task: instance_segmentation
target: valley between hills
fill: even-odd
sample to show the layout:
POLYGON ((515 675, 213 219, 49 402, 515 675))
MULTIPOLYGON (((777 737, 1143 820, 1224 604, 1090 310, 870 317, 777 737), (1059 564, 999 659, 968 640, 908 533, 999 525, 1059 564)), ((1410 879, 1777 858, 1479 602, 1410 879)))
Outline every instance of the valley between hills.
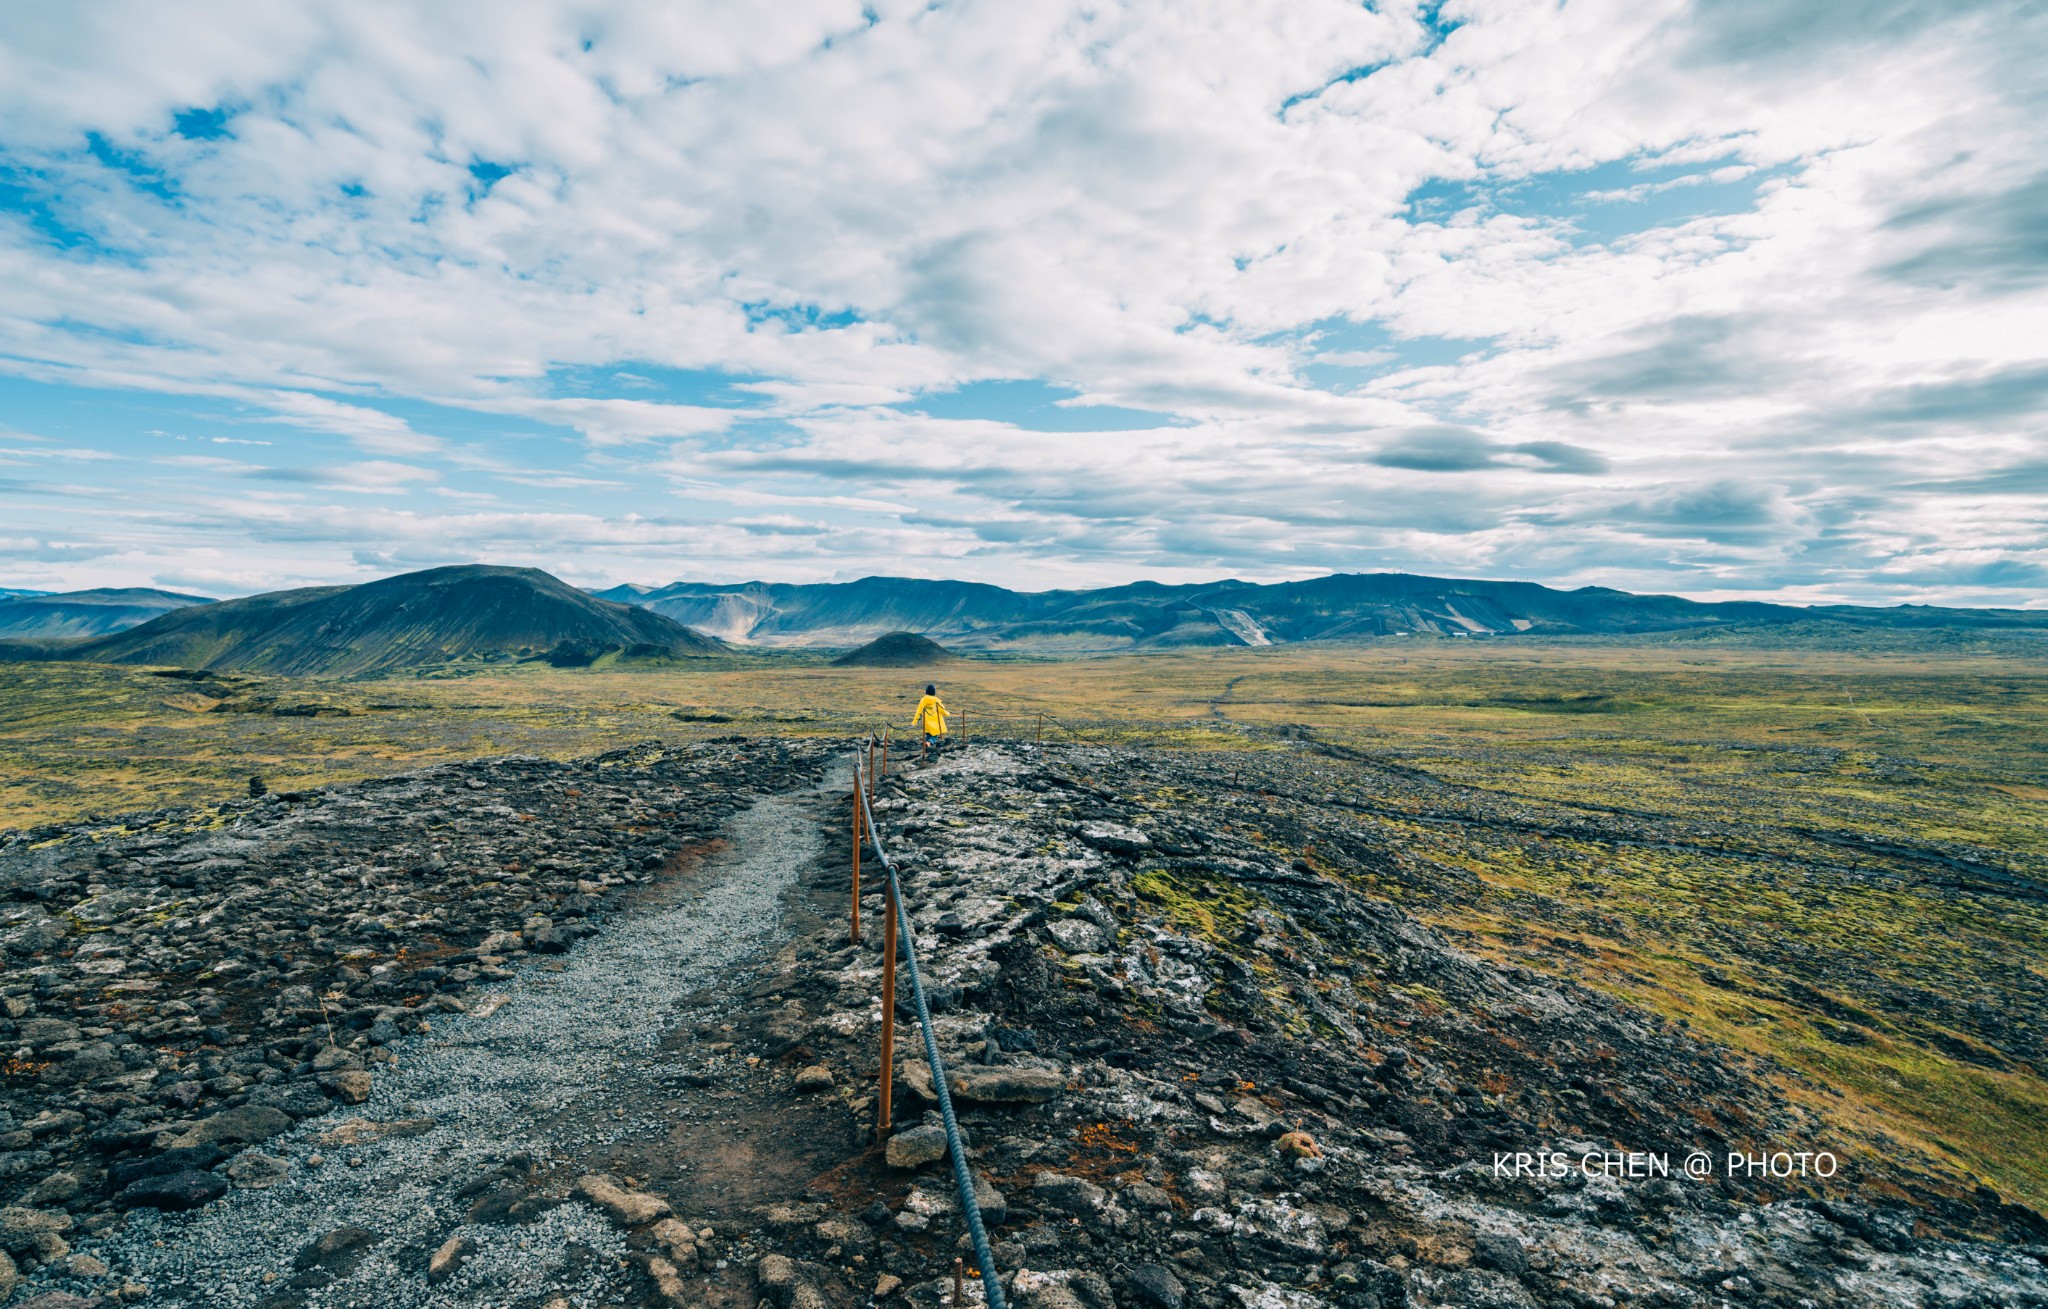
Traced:
POLYGON ((2032 659, 1994 653, 1775 649, 1639 639, 1289 645, 895 669, 833 666, 822 653, 726 654, 654 665, 451 664, 346 680, 65 662, 12 663, 0 679, 0 947, 8 951, 7 1200, 24 1288, 170 1304, 664 1304, 853 1306, 889 1293, 935 1306, 954 1253, 942 1159, 896 1167, 872 1145, 874 953, 846 950, 844 764, 853 738, 888 726, 901 747, 915 690, 937 677, 966 748, 889 784, 882 818, 905 863, 954 1065, 1063 1079, 1055 1098, 964 1104, 1015 1298, 1043 1309, 1366 1309, 1404 1304, 2047 1304, 2048 1115, 2048 679, 2032 659), (1651 1187, 1492 1180, 1494 1152, 1577 1147, 1830 1150, 1839 1177, 1651 1187), (481 1016, 612 1011, 619 967, 645 970, 651 1027, 603 1028, 626 1054, 583 1053, 566 1026, 500 1069, 511 1095, 564 1097, 546 1120, 488 1118, 452 1090, 513 1038, 481 1016), (737 963, 603 964, 703 930, 747 942, 737 963), (623 1063, 550 1083, 546 1050, 623 1063), (252 1246, 252 1224, 287 1227, 275 1258, 252 1246), (685 1220, 656 1229, 633 1196, 685 1220), (288 887, 288 914, 249 896, 288 887), (1307 1131, 1316 1157, 1275 1145, 1307 1131))

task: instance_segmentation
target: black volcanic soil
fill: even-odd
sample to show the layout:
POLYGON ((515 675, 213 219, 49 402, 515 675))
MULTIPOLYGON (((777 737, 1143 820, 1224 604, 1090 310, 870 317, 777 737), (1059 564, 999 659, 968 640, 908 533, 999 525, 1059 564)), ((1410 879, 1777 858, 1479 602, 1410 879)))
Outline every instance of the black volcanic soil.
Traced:
MULTIPOLYGON (((0 884, 12 889, 1 1039, 9 1049, 1 1244, 42 1290, 108 1295, 180 1230, 194 1248, 335 1176, 308 1179, 300 1137, 337 1107, 364 1176, 460 1190, 469 1209, 276 1231, 282 1305, 352 1304, 366 1270, 391 1269, 387 1303, 543 1306, 615 1303, 830 1309, 901 1299, 932 1309, 947 1292, 962 1229, 945 1162, 929 1149, 928 1078, 914 1022, 899 1020, 896 1137, 888 1153, 873 1140, 881 901, 870 863, 864 942, 846 944, 845 780, 788 808, 845 749, 730 742, 674 752, 651 746, 569 766, 518 760, 466 765, 213 815, 160 815, 116 829, 47 829, 0 844, 0 884), (479 1112, 460 1082, 494 1049, 530 1067, 578 1004, 603 1005, 562 1056, 585 1060, 610 1030, 662 1035, 555 1115, 572 1129, 538 1143, 479 1112), (114 1180, 153 1168, 207 1199, 179 1229, 114 1180), (342 1109, 360 1071, 417 1099, 342 1109), (345 995, 331 1042, 291 989, 345 995), (511 998, 496 1020, 466 1013, 485 984, 511 998), (309 1126, 264 1138, 269 1104, 309 1126), (783 913, 765 930, 750 905, 772 889, 783 913), (438 1009, 458 1035, 410 1032, 438 1009), (760 944, 718 952, 744 919, 760 944), (270 1150, 287 1169, 251 1191, 270 1150)), ((883 782, 876 817, 900 864, 938 1030, 1010 1299, 1022 1309, 1384 1309, 1395 1306, 2048 1305, 2048 1227, 2032 1212, 1897 1166, 1781 1179, 1726 1176, 1728 1152, 1828 1150, 1823 1132, 1747 1065, 1661 1021, 1572 984, 1470 957, 1369 889, 1402 871, 1392 853, 1344 847, 1333 805, 1311 861, 1274 852, 1263 784, 1284 784, 1290 757, 1099 753, 983 744, 883 782), (1628 1176, 1627 1152, 1671 1154, 1672 1176, 1628 1176), (1707 1152, 1710 1176, 1689 1180, 1680 1165, 1690 1150, 1707 1152), (1501 1169, 1519 1151, 1563 1164, 1501 1169)))

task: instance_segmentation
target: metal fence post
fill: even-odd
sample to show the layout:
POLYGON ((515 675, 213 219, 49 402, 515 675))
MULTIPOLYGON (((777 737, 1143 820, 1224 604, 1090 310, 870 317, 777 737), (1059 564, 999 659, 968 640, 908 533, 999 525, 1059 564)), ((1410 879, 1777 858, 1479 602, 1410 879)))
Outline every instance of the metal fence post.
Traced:
MULTIPOLYGON (((955 1191, 968 1228, 967 1235, 975 1254, 988 1309, 1005 1309, 1006 1301, 976 1195, 973 1175, 952 1103, 944 1063, 918 963, 914 932, 901 901, 898 875, 869 813, 864 827, 885 875, 885 905, 888 915, 884 956, 883 1059, 877 1137, 885 1136, 892 1107, 895 979, 898 950, 908 970, 912 999, 952 1168, 955 1191), (899 931, 906 939, 899 947, 899 931)), ((857 803, 866 805, 866 794, 857 783, 854 793, 857 803)))
POLYGON ((860 780, 857 773, 853 799, 853 824, 851 927, 851 942, 857 945, 860 939, 861 863, 863 837, 863 824, 860 791, 860 780))
POLYGON ((897 906, 893 886, 885 889, 885 911, 880 1084, 877 1138, 886 1137, 891 1126, 896 988, 896 964, 898 949, 897 906))

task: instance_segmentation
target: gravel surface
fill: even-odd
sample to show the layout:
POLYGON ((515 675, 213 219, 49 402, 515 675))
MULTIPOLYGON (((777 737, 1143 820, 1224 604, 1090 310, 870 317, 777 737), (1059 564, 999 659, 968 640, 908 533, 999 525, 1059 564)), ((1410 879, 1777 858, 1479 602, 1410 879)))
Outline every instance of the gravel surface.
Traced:
POLYGON ((579 1159, 650 1123, 619 1107, 687 1098, 686 1068, 662 1048, 662 1036, 724 981, 779 940, 782 897, 820 845, 813 791, 761 800, 728 824, 729 849, 712 856, 672 901, 624 917, 562 958, 560 973, 530 965, 503 988, 509 1000, 493 1014, 436 1016, 433 1032, 394 1045, 400 1064, 362 1108, 316 1120, 262 1147, 288 1164, 289 1179, 267 1189, 239 1191, 191 1216, 136 1210, 118 1236, 78 1246, 150 1291, 142 1303, 165 1306, 369 1306, 489 1305, 564 1296, 575 1306, 629 1298, 625 1240, 601 1213, 566 1196, 579 1159), (349 1225, 377 1234, 374 1244, 309 1271, 295 1265, 310 1242, 349 1225), (432 1252, 456 1235, 474 1240, 476 1251, 455 1275, 435 1286, 425 1276, 432 1252), (530 1206, 509 1225, 468 1219, 494 1187, 530 1206), (392 1135, 355 1145, 339 1144, 353 1123, 433 1122, 419 1135, 392 1135))

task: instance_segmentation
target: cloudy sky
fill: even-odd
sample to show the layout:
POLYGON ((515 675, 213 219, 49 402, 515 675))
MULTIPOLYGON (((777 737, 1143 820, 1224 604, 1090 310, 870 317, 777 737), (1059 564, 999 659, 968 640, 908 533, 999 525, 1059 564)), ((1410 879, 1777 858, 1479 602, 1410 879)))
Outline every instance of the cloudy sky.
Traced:
POLYGON ((223 595, 473 560, 537 565, 576 582, 849 578, 877 572, 1043 587, 1396 570, 1724 596, 2048 605, 2048 5, 1947 0, 1378 0, 1052 0, 176 5, 104 2, 0 10, 0 587, 156 585, 223 595))

